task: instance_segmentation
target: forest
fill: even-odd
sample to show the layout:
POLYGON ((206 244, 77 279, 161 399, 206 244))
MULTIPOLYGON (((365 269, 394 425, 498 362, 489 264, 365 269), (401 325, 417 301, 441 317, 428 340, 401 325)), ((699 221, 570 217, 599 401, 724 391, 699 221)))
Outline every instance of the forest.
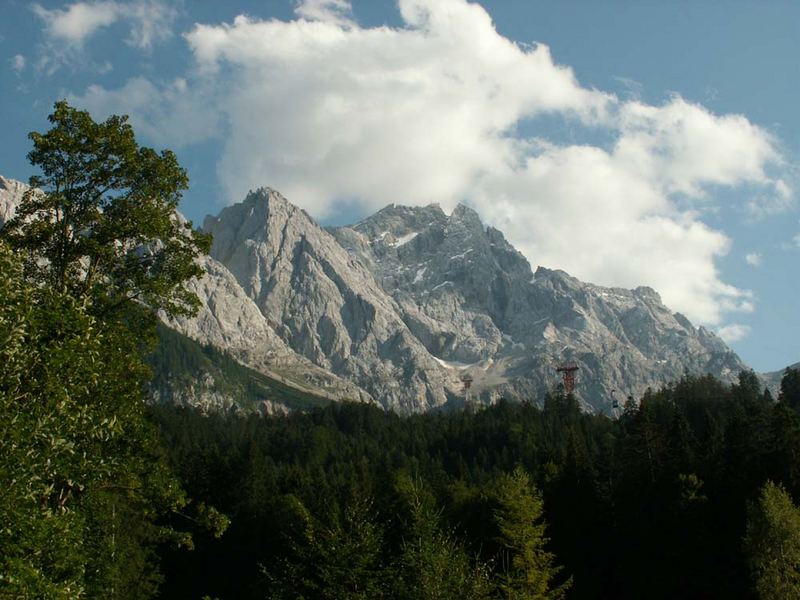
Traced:
POLYGON ((276 598, 475 598, 703 598, 796 597, 800 538, 800 517, 788 498, 800 495, 800 371, 787 371, 776 403, 751 372, 741 373, 738 384, 729 387, 710 377, 688 377, 627 405, 619 420, 582 413, 572 396, 550 395, 542 406, 502 402, 482 410, 401 417, 366 404, 342 403, 281 418, 211 416, 165 406, 151 408, 172 465, 190 496, 214 505, 231 518, 230 529, 219 539, 198 535, 194 552, 165 555, 163 597, 276 598), (769 535, 786 535, 785 559, 793 563, 790 588, 758 591, 759 562, 769 535), (525 590, 533 570, 540 579, 538 591, 525 590), (753 529, 761 518, 769 527, 753 529))
POLYGON ((706 376, 691 376, 630 401, 619 418, 583 413, 573 395, 556 393, 541 399, 402 417, 369 404, 320 402, 159 326, 159 316, 194 315, 200 300, 184 284, 204 274, 195 259, 209 249, 211 240, 175 215, 188 178, 172 152, 140 147, 125 117, 112 116, 100 124, 62 100, 54 105, 49 132, 31 134, 30 164, 38 170, 15 215, 0 233, 0 598, 66 599, 218 598, 319 599, 752 598, 799 598, 800 586, 800 371, 787 368, 775 399, 752 372, 742 372, 733 386, 706 376), (267 394, 294 409, 284 417, 209 413, 147 401, 171 379, 166 364, 190 374, 214 365, 226 390, 252 404, 267 394))

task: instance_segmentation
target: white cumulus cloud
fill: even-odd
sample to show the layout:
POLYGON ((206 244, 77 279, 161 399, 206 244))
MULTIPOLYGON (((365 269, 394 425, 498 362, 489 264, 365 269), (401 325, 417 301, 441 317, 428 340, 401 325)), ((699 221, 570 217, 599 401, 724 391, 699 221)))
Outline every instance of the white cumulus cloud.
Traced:
POLYGON ((83 53, 83 44, 100 30, 122 21, 128 26, 127 45, 148 51, 155 44, 172 36, 172 25, 177 15, 174 3, 164 0, 91 0, 74 2, 62 8, 48 9, 37 3, 32 4, 31 8, 44 24, 45 41, 41 46, 41 53, 38 63, 39 69, 51 73, 67 62, 89 62, 83 53))
POLYGON ((32 4, 32 10, 45 24, 46 33, 57 40, 71 44, 80 44, 99 29, 110 25, 119 19, 121 15, 120 6, 116 1, 100 1, 98 2, 76 2, 63 9, 47 9, 38 4, 32 4))
POLYGON ((633 102, 625 103, 621 109, 620 127, 622 133, 614 150, 615 155, 640 174, 656 184, 666 193, 681 193, 697 198, 705 197, 704 185, 735 185, 747 182, 769 184, 778 187, 785 184, 772 181, 765 172, 766 165, 780 163, 781 159, 772 136, 740 115, 715 115, 699 105, 690 103, 677 96, 659 107, 633 102))
POLYGON ((402 29, 343 28, 337 19, 325 21, 256 21, 240 16, 230 25, 196 27, 186 36, 200 67, 215 84, 229 77, 236 91, 217 99, 232 126, 218 173, 233 197, 238 197, 267 173, 272 184, 322 216, 337 198, 358 199, 369 209, 394 201, 414 203, 439 202, 450 206, 467 195, 481 173, 495 171, 516 160, 523 145, 510 134, 520 118, 546 113, 567 113, 582 121, 602 119, 611 100, 609 95, 580 87, 571 70, 554 64, 546 45, 525 50, 496 33, 488 14, 477 5, 460 2, 420 2, 404 0, 399 5, 409 27, 402 29))
POLYGON ((699 322, 719 326, 729 312, 753 310, 752 294, 723 282, 715 260, 729 251, 730 239, 702 222, 702 211, 715 187, 745 185, 791 199, 789 186, 773 174, 783 162, 774 137, 741 115, 718 115, 677 95, 656 106, 582 86, 570 67, 558 64, 545 44, 520 45, 499 34, 482 6, 462 0, 398 0, 404 27, 363 28, 354 19, 345 0, 307 0, 296 7, 297 19, 289 22, 238 17, 231 23, 197 25, 185 36, 196 62, 182 89, 136 80, 127 83, 143 93, 133 108, 126 89, 112 91, 91 87, 78 100, 106 114, 127 106, 137 125, 164 131, 182 127, 186 142, 217 135, 223 142, 217 173, 230 203, 241 199, 248 189, 269 184, 319 218, 330 217, 344 202, 370 212, 390 202, 417 204, 439 202, 446 210, 462 200, 478 209, 484 220, 502 229, 533 263, 564 269, 585 280, 608 285, 655 287, 668 305, 699 322), (523 136, 541 118, 561 119, 572 129, 599 132, 606 144, 564 144, 562 140, 523 136))
POLYGON ((751 330, 750 326, 734 323, 718 328, 716 334, 727 343, 732 343, 743 339, 748 336, 751 330))
POLYGON ((745 256, 745 260, 747 264, 754 267, 760 267, 763 261, 763 256, 759 253, 753 253, 749 253, 745 256))

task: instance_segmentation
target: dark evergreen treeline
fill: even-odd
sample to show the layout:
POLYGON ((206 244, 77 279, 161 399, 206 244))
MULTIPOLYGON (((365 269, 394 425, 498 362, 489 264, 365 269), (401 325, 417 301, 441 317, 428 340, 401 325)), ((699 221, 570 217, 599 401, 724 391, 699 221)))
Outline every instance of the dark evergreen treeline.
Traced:
POLYGON ((330 589, 351 590, 350 598, 428 597, 411 588, 415 576, 441 582, 455 572, 464 586, 450 597, 489 597, 513 577, 511 558, 526 554, 520 547, 543 532, 523 531, 532 522, 508 517, 525 503, 530 518, 538 498, 527 477, 542 491, 549 550, 556 558, 550 562, 541 546, 534 549, 547 567, 548 587, 556 588, 570 577, 569 598, 752 598, 755 582, 748 565, 755 560, 744 547, 748 510, 768 479, 782 485, 796 500, 800 495, 800 371, 787 371, 778 403, 765 393, 753 373, 742 373, 738 385, 726 386, 711 377, 690 377, 628 405, 619 420, 580 413, 573 398, 549 397, 543 407, 503 402, 475 413, 461 412, 403 417, 361 404, 338 404, 285 418, 201 416, 188 410, 162 407, 152 409, 173 466, 192 497, 212 504, 231 517, 231 527, 219 541, 198 532, 193 553, 165 553, 163 597, 193 598, 208 594, 222 598, 329 597, 330 589))

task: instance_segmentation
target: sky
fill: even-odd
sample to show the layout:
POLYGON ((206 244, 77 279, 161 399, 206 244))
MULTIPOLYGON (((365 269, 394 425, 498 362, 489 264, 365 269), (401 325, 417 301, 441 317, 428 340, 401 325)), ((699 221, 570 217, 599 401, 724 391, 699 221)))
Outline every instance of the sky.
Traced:
POLYGON ((329 0, 193 1, 135 0, 40 1, 5 0, 0 26, 0 175, 26 181, 30 175, 28 131, 45 131, 54 101, 64 98, 101 120, 112 114, 128 114, 141 144, 174 150, 191 178, 180 209, 196 223, 261 186, 273 187, 324 224, 350 224, 390 203, 417 205, 438 203, 448 212, 461 202, 477 210, 484 222, 498 228, 536 266, 562 269, 585 281, 608 286, 653 286, 670 308, 717 332, 756 371, 776 370, 800 360, 800 313, 797 309, 800 234, 800 3, 787 1, 603 1, 329 0))

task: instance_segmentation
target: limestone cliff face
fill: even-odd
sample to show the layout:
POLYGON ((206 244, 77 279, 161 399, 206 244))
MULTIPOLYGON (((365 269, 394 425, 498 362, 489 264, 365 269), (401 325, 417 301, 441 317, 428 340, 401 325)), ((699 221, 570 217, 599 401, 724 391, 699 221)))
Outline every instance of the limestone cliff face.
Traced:
POLYGON ((355 384, 386 407, 401 411, 420 411, 444 404, 457 392, 447 372, 431 355, 404 322, 397 302, 383 290, 371 271, 308 216, 273 190, 261 189, 249 195, 243 203, 226 208, 216 217, 206 218, 203 228, 214 236, 211 256, 225 265, 287 346, 313 363, 355 384))
POLYGON ((228 269, 209 255, 198 260, 206 272, 205 277, 187 284, 201 299, 201 308, 195 317, 162 318, 168 325, 188 337, 204 344, 210 344, 227 352, 243 364, 285 383, 330 399, 346 399, 375 402, 366 392, 357 386, 314 364, 289 348, 273 329, 253 301, 245 292, 228 269))
POLYGON ((22 197, 29 187, 25 184, 16 180, 8 179, 0 175, 0 227, 14 217, 18 204, 22 201, 22 197))
POLYGON ((472 395, 488 401, 499 396, 514 398, 538 398, 558 383, 555 367, 562 362, 574 362, 579 366, 577 395, 589 408, 609 410, 615 398, 641 394, 648 386, 656 386, 681 377, 684 372, 709 373, 730 382, 745 365, 719 338, 705 328, 696 328, 682 315, 670 312, 653 289, 641 287, 634 290, 601 287, 581 282, 562 271, 538 268, 534 274, 527 260, 507 242, 500 231, 484 227, 474 210, 459 205, 449 217, 436 205, 420 208, 390 206, 354 226, 332 230, 338 241, 369 267, 385 291, 395 299, 410 330, 437 359, 456 373, 468 372, 473 378, 472 395))
POLYGON ((207 219, 204 228, 215 236, 212 256, 227 267, 272 328, 290 349, 322 368, 353 383, 387 408, 403 411, 422 411, 449 403, 463 403, 462 376, 467 373, 473 378, 472 397, 488 403, 501 396, 513 399, 538 398, 558 384, 555 366, 566 361, 578 364, 578 396, 588 408, 610 410, 615 399, 640 395, 646 388, 677 379, 685 372, 710 373, 729 381, 746 365, 709 330, 694 327, 684 316, 670 311, 651 288, 627 290, 585 284, 561 271, 538 268, 534 274, 528 261, 495 229, 484 227, 475 211, 461 205, 448 216, 438 206, 416 207, 390 206, 352 226, 325 230, 272 189, 263 189, 249 195, 245 201, 207 219))
MULTIPOLYGON (((220 348, 245 365, 299 389, 330 398, 375 402, 401 412, 415 412, 464 402, 462 375, 473 377, 471 398, 488 403, 500 397, 538 400, 560 381, 554 367, 566 361, 579 365, 576 394, 588 409, 610 411, 613 402, 692 373, 709 373, 730 382, 745 365, 717 336, 664 306, 655 290, 642 287, 631 290, 601 287, 579 281, 564 272, 531 265, 496 229, 484 227, 475 211, 460 205, 448 216, 436 205, 420 207, 389 206, 353 226, 325 229, 274 190, 263 188, 204 222, 204 229, 215 236, 211 256, 200 258, 207 275, 190 284, 203 303, 198 316, 167 321, 170 326, 194 340, 220 348)), ((27 186, 0 177, 0 225, 11 217, 27 186)), ((196 404, 227 406, 220 398, 204 398, 200 385, 196 404)))

